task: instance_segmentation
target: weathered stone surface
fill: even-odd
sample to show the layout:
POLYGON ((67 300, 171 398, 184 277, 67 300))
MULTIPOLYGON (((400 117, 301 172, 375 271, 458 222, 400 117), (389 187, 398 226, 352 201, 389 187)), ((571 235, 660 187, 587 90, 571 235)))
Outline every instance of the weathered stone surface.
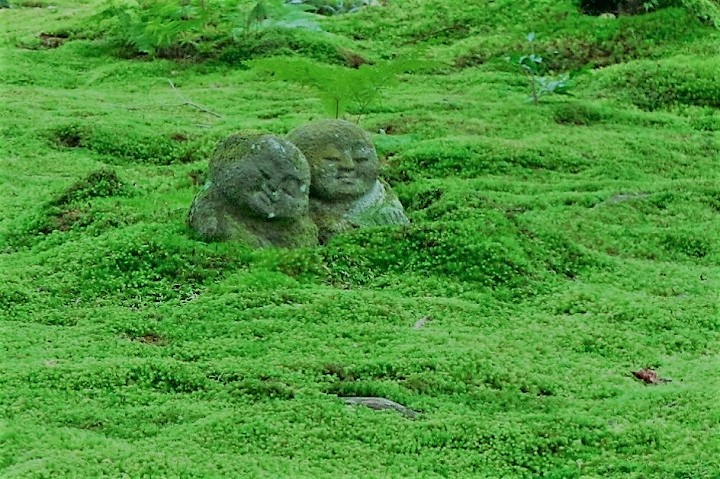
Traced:
POLYGON ((409 221, 400 202, 387 184, 378 179, 379 163, 376 151, 368 134, 356 125, 342 120, 327 120, 301 126, 290 132, 287 138, 303 152, 310 166, 311 175, 310 208, 312 217, 318 227, 321 242, 325 242, 334 235, 353 228, 394 224, 407 224, 409 221))
POLYGON ((386 409, 394 410, 409 418, 414 418, 418 417, 420 413, 400 404, 385 398, 377 397, 344 397, 340 399, 347 404, 352 405, 361 405, 376 410, 388 410, 386 409))
POLYGON ((202 239, 208 241, 239 240, 256 247, 275 246, 290 247, 309 246, 317 244, 317 229, 309 214, 310 169, 304 156, 294 145, 283 139, 270 135, 253 133, 232 135, 218 145, 210 161, 210 180, 194 200, 188 218, 189 227, 202 239))

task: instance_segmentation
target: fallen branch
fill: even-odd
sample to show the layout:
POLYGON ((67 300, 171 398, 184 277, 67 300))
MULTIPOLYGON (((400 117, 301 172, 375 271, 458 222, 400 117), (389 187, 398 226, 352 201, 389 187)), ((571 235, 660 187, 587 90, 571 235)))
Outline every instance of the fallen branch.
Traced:
POLYGON ((183 96, 177 89, 173 82, 169 79, 167 80, 171 87, 174 93, 183 101, 182 105, 187 105, 195 108, 199 110, 212 115, 218 118, 223 118, 221 115, 189 100, 183 96))

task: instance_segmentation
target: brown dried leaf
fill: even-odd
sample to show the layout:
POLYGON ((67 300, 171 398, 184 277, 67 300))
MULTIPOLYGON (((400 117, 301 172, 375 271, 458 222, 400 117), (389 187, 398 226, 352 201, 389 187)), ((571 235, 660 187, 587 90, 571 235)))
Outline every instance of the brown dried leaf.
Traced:
POLYGON ((637 379, 642 381, 646 384, 655 384, 655 385, 671 381, 670 379, 660 378, 655 370, 651 368, 644 368, 632 372, 633 376, 637 379))

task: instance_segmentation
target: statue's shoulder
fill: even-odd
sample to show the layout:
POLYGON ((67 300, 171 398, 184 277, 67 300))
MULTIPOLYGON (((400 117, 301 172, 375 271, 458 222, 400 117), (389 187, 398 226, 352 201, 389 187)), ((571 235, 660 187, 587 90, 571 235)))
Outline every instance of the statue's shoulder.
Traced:
POLYGON ((364 195, 352 204, 345 216, 350 221, 360 226, 369 226, 395 224, 408 224, 409 220, 406 215, 404 209, 397 196, 388 184, 382 180, 378 179, 370 190, 364 195))

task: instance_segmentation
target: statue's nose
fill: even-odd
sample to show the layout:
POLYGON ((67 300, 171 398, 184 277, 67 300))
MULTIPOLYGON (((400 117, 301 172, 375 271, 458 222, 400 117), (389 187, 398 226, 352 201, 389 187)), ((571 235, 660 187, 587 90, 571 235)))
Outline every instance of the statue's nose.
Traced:
POLYGON ((343 154, 340 156, 340 160, 338 163, 338 168, 346 170, 351 170, 355 168, 355 164, 353 160, 351 155, 347 154, 343 154))

